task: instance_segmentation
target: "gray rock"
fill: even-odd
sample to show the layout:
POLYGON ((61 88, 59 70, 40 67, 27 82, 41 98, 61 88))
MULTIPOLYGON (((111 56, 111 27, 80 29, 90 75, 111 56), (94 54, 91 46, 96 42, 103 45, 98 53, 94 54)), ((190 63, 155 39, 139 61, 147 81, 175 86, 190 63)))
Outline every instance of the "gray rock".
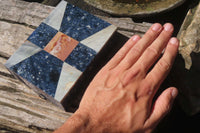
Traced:
POLYGON ((182 61, 179 57, 176 61, 171 73, 173 74, 172 79, 174 83, 179 90, 179 101, 181 106, 185 112, 191 115, 192 115, 196 114, 200 112, 200 89, 199 85, 200 75, 200 27, 200 3, 199 5, 189 11, 185 19, 180 31, 178 35, 180 42, 179 52, 180 54, 183 58, 183 60, 182 61))
POLYGON ((84 1, 93 6, 97 8, 113 15, 122 16, 145 16, 159 13, 173 9, 178 6, 182 4, 186 0, 156 0, 147 2, 143 0, 139 0, 139 2, 136 2, 136 0, 84 0, 84 1))
POLYGON ((192 52, 199 53, 200 51, 200 3, 198 6, 191 10, 190 9, 187 15, 180 31, 178 37, 180 39, 180 43, 179 52, 183 57, 185 61, 185 67, 188 69, 190 69, 192 65, 192 60, 190 55, 192 52))

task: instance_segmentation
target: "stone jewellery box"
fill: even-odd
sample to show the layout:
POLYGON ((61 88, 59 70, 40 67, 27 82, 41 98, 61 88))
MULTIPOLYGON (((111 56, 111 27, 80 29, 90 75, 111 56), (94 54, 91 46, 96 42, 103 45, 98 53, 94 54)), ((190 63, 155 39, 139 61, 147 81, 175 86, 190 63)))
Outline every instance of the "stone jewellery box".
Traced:
MULTIPOLYGON (((12 73, 33 89, 42 97, 49 100, 55 104, 60 106, 60 102, 63 98, 75 84, 80 84, 77 81, 80 77, 85 71, 96 56, 102 48, 108 41, 116 30, 115 26, 75 6, 64 1, 61 1, 58 5, 42 23, 38 27, 28 38, 22 45, 8 60, 5 65, 9 70, 12 73)), ((80 81, 84 83, 84 80, 80 81)))

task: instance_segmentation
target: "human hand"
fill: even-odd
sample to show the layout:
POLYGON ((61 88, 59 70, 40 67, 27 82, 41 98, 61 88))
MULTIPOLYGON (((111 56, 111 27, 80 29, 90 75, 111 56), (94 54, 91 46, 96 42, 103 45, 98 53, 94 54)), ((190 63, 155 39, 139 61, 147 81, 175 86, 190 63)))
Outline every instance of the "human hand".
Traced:
POLYGON ((152 100, 159 87, 169 72, 178 51, 178 40, 175 38, 171 38, 173 31, 173 27, 170 23, 163 26, 159 24, 154 24, 146 33, 142 38, 136 35, 129 39, 127 42, 117 53, 98 73, 88 87, 83 97, 78 110, 75 113, 58 131, 73 132, 90 132, 101 133, 105 132, 112 133, 122 132, 126 133, 130 132, 133 133, 142 132, 148 133, 152 131, 163 117, 167 114, 171 107, 174 99, 178 93, 177 89, 173 87, 166 89, 157 99, 153 104, 152 100), (163 49, 165 49, 164 54, 150 71, 149 70, 161 55, 163 49), (75 128, 73 130, 69 130, 71 126, 75 128))

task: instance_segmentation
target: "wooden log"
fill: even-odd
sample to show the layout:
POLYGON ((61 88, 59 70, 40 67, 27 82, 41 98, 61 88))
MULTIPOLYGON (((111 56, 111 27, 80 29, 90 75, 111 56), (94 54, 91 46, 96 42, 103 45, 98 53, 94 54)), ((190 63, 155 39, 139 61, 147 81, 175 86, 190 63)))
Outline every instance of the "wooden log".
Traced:
POLYGON ((57 107, 51 103, 41 98, 34 92, 17 79, 14 78, 0 62, 0 129, 3 129, 7 131, 12 131, 19 132, 23 131, 30 132, 49 132, 54 130, 63 124, 66 120, 71 114, 61 110, 57 107))
POLYGON ((37 3, 31 3, 20 0, 0 0, 0 20, 8 21, 8 22, 20 24, 29 26, 34 27, 36 28, 49 14, 54 8, 54 7, 49 6, 45 6, 41 4, 37 3))
MULTIPOLYGON (((20 81, 13 76, 3 65, 6 61, 21 45, 27 38, 35 29, 48 15, 54 8, 49 6, 38 4, 40 3, 32 3, 26 2, 19 0, 0 0, 0 65, 0 132, 21 132, 19 133, 28 132, 36 132, 40 133, 51 132, 63 124, 66 120, 71 114, 64 111, 37 95, 33 90, 29 88, 20 81)), ((141 35, 148 29, 151 24, 147 23, 139 24, 135 23, 129 18, 114 18, 102 16, 98 16, 101 18, 114 24, 118 26, 118 32, 119 32, 129 37, 137 33, 141 35)))
POLYGON ((26 86, 20 81, 13 76, 3 65, 6 61, 21 45, 26 39, 42 21, 43 19, 47 17, 50 12, 55 8, 46 6, 36 3, 30 3, 22 1, 16 0, 0 0, 0 47, 1 45, 0 54, 0 132, 39 132, 43 133, 47 132, 51 132, 63 124, 66 120, 71 114, 64 111, 60 109, 51 103, 41 98, 31 89, 26 86))
POLYGON ((4 56, 6 53, 8 57, 9 56, 13 54, 21 45, 33 31, 34 29, 28 27, 20 24, 15 24, 4 21, 0 21, 0 44, 1 48, 0 50, 2 55, 4 52, 4 56))
MULTIPOLYGON (((42 5, 38 3, 30 3, 18 0, 1 0, 0 3, 0 20, 2 21, 1 26, 2 31, 0 31, 0 35, 2 34, 1 32, 4 31, 4 37, 6 37, 10 36, 11 37, 7 39, 11 41, 10 42, 14 42, 14 44, 20 44, 22 43, 17 41, 20 41, 25 40, 27 36, 25 38, 24 34, 29 35, 48 15, 54 8, 49 6, 42 5), (11 24, 16 24, 16 27, 12 27, 7 23, 2 23, 6 21, 10 23, 11 24), (20 34, 13 35, 10 33, 18 33, 20 34), (13 41, 13 38, 18 40, 14 41, 13 41), (25 33, 22 32, 25 31, 29 31, 25 33)), ((117 26, 119 32, 123 33, 125 32, 124 36, 125 35, 129 37, 133 34, 140 34, 140 35, 144 34, 151 25, 150 23, 137 23, 133 22, 131 18, 117 18, 107 17, 99 15, 96 15, 99 17, 117 26)), ((7 40, 6 38, 0 37, 1 40, 7 40)))

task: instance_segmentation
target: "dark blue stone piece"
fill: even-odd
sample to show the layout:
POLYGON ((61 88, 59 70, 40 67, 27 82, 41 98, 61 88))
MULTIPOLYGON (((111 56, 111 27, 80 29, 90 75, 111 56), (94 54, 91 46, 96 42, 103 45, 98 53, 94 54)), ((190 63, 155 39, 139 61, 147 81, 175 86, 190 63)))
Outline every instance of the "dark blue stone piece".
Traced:
POLYGON ((76 47, 68 57, 65 61, 66 62, 72 66, 83 72, 87 67, 95 56, 96 54, 96 52, 92 49, 80 43, 76 46, 76 47))
POLYGON ((61 26, 60 31, 64 33, 78 41, 80 41, 103 29, 107 27, 112 24, 105 21, 104 21, 97 17, 92 15, 89 13, 85 11, 84 11, 77 7, 68 3, 66 8, 64 16, 62 22, 61 26))
POLYGON ((56 91, 57 85, 60 75, 62 67, 63 62, 52 55, 44 51, 42 51, 30 57, 15 65, 10 68, 12 70, 23 78, 25 79, 34 85, 41 89, 48 94, 53 97, 54 97, 56 91))
POLYGON ((43 49, 50 41, 56 34, 58 31, 55 29, 51 27, 44 23, 41 23, 37 29, 31 34, 27 40, 28 40, 35 44, 43 49))

